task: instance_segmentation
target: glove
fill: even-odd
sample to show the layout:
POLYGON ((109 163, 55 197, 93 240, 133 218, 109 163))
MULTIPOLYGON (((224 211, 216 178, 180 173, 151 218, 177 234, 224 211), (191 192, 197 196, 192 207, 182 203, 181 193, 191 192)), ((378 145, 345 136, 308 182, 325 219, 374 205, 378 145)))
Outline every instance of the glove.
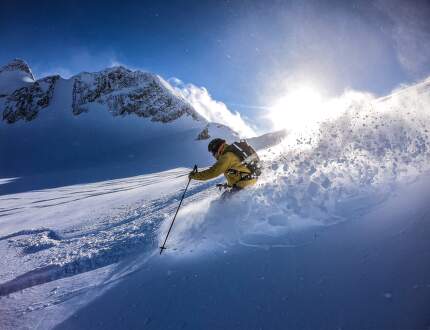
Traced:
POLYGON ((194 176, 196 173, 194 170, 192 171, 188 174, 188 177, 190 180, 195 178, 194 177, 194 176))
POLYGON ((194 179, 194 175, 197 173, 198 169, 197 170, 197 165, 194 165, 193 171, 190 172, 188 176, 189 180, 194 179))

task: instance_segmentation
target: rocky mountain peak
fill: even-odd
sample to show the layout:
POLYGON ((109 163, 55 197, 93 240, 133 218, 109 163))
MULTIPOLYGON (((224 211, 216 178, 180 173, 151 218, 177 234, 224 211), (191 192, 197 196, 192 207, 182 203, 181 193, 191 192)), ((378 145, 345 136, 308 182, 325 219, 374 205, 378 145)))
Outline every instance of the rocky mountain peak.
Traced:
POLYGON ((90 106, 94 103, 106 105, 109 111, 114 115, 121 115, 134 114, 140 117, 145 117, 149 118, 153 121, 164 122, 170 122, 184 115, 188 115, 197 120, 205 121, 188 102, 183 99, 172 90, 167 85, 162 79, 156 75, 146 72, 136 71, 132 71, 121 66, 117 66, 93 73, 82 73, 70 78, 74 81, 72 94, 73 100, 72 106, 74 115, 78 115, 89 110, 90 106))
MULTIPOLYGON (((90 111, 92 107, 102 105, 114 116, 123 116, 131 114, 147 118, 153 121, 168 123, 185 115, 203 123, 207 122, 196 110, 160 77, 154 74, 137 70, 133 71, 121 66, 116 66, 96 72, 82 72, 70 78, 71 84, 67 84, 71 89, 61 91, 62 95, 70 97, 72 107, 71 111, 75 115, 90 111)), ((1 68, 0 73, 5 72, 2 76, 2 84, 4 88, 0 88, 0 112, 3 108, 3 120, 10 124, 20 120, 31 121, 37 118, 39 111, 50 106, 57 88, 57 82, 61 77, 57 75, 34 80, 31 70, 25 61, 16 59, 1 68)))
POLYGON ((0 68, 0 74, 4 72, 18 71, 26 73, 31 79, 35 80, 31 70, 29 66, 24 60, 20 59, 13 59, 12 61, 0 68))

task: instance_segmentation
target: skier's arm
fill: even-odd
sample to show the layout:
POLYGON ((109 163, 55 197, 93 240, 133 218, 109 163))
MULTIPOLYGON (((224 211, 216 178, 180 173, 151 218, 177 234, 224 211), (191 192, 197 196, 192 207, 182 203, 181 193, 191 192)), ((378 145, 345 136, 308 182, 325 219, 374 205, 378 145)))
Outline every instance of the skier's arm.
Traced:
POLYGON ((212 179, 224 173, 230 166, 231 159, 230 158, 228 154, 223 154, 215 164, 206 170, 200 172, 189 174, 192 179, 204 181, 212 179))

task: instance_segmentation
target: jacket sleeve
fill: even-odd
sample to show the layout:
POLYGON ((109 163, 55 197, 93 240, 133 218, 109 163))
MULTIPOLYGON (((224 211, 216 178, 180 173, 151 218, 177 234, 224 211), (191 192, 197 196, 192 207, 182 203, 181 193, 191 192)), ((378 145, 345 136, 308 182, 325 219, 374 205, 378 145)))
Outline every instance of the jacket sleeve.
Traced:
POLYGON ((230 166, 230 164, 231 160, 228 154, 223 154, 219 159, 214 165, 207 169, 203 171, 192 174, 191 178, 196 180, 200 180, 204 181, 212 179, 224 173, 230 166))

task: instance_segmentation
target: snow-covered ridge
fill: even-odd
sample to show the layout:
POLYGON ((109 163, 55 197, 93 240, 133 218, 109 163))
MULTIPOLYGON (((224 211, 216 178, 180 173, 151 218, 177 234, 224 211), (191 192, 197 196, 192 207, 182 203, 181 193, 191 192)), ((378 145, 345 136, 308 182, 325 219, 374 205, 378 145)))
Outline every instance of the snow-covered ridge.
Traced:
MULTIPOLYGON (((167 123, 186 115, 197 121, 205 121, 192 106, 172 89, 167 87, 164 81, 156 75, 147 72, 133 71, 120 66, 92 73, 84 72, 70 78, 69 88, 65 95, 71 100, 71 111, 74 115, 78 115, 89 110, 91 104, 105 105, 113 115, 119 115, 134 114, 141 117, 149 118, 153 121, 167 123)), ((0 97, 4 99, 0 105, 0 109, 3 113, 2 119, 10 124, 20 120, 30 121, 35 119, 40 111, 48 107, 56 91, 58 81, 63 79, 58 75, 46 77, 35 81, 28 64, 21 60, 14 60, 0 69, 0 97), (28 78, 25 84, 21 78, 16 77, 24 75, 28 78)))
POLYGON ((0 74, 5 73, 3 72, 20 71, 26 73, 34 80, 35 80, 31 70, 27 63, 24 61, 20 59, 14 59, 9 63, 0 68, 0 74))
POLYGON ((34 83, 35 79, 27 63, 22 60, 18 59, 14 59, 14 60, 0 68, 0 110, 1 108, 2 100, 17 90, 21 88, 29 85, 34 83))

